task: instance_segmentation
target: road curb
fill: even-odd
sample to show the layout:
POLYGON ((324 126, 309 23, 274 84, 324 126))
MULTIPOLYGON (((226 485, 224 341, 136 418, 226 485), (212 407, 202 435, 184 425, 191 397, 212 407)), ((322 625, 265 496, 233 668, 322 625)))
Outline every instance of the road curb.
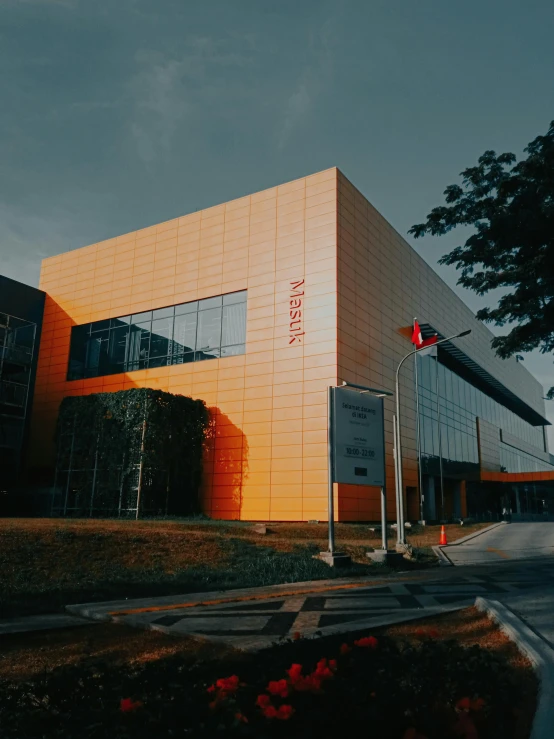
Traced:
POLYGON ((454 564, 443 551, 439 545, 436 545, 431 548, 439 560, 439 566, 454 566, 454 564))
POLYGON ((467 542, 501 526, 507 525, 507 521, 502 521, 493 524, 487 527, 456 540, 451 544, 445 546, 457 546, 467 542))
POLYGON ((451 544, 443 545, 436 545, 432 547, 435 554, 438 557, 440 566, 455 566, 454 562, 449 558, 444 549, 458 546, 463 544, 488 532, 506 524, 508 522, 502 521, 463 537, 455 541, 451 544))
POLYGON ((529 659, 539 679, 539 690, 538 703, 530 739, 551 739, 554 722, 554 654, 548 645, 507 607, 499 601, 490 600, 482 597, 477 597, 475 603, 477 609, 487 614, 516 645, 521 652, 529 659))

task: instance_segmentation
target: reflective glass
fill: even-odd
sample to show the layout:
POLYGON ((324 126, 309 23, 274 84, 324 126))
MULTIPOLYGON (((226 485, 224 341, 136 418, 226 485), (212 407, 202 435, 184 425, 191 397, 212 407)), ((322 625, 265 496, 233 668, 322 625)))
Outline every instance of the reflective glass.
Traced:
POLYGON ((180 315, 176 315, 174 321, 173 343, 172 354, 182 354, 192 350, 193 352, 196 347, 197 313, 196 310, 192 313, 187 313, 180 315))
POLYGON ((246 303, 243 302, 232 305, 223 306, 223 314, 221 344, 223 346, 227 346, 243 344, 246 338, 246 303))
POLYGON ((230 293, 223 296, 223 305, 229 305, 237 303, 245 303, 247 298, 247 291, 241 291, 240 292, 230 293))
POLYGON ((219 349, 221 342, 221 336, 222 314, 221 307, 205 310, 200 310, 198 314, 197 345, 197 351, 203 353, 207 352, 213 354, 212 350, 219 349))
POLYGON ((165 318, 154 318, 152 324, 150 346, 150 358, 157 357, 167 356, 169 353, 170 342, 172 341, 173 327, 173 317, 167 317, 165 318))
POLYGON ((209 298, 199 301, 199 305, 198 307, 199 311, 202 311, 214 308, 220 307, 222 304, 222 295, 217 297, 209 298))
POLYGON ((198 301, 193 301, 188 303, 176 305, 175 308, 175 315, 179 315, 187 313, 196 313, 198 309, 198 301))

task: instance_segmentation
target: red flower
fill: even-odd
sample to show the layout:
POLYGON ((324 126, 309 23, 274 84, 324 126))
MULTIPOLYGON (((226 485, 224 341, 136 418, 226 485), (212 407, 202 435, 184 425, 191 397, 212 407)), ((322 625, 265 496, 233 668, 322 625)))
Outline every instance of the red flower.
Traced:
POLYGON ((317 678, 321 680, 329 679, 333 677, 333 673, 329 667, 326 659, 321 659, 317 664, 316 668, 312 674, 317 678))
POLYGON ((237 712, 235 715, 235 719, 240 722, 243 723, 248 723, 248 719, 241 712, 237 712))
POLYGON ((301 664, 297 664, 295 662, 287 672, 289 676, 290 680, 293 684, 301 679, 302 675, 302 670, 303 668, 301 664))
POLYGON ((239 680, 238 676, 234 675, 227 678, 218 679, 216 682, 216 687, 220 690, 226 693, 231 693, 236 692, 239 686, 239 680))
POLYGON ((266 694, 260 694, 257 699, 256 704, 259 707, 263 709, 270 705, 271 705, 271 701, 270 697, 266 694))
POLYGON ((272 705, 269 705, 262 709, 263 714, 266 718, 270 719, 277 718, 278 713, 276 708, 272 705))
POLYGON ((207 688, 207 692, 210 694, 211 694, 215 693, 216 689, 215 685, 211 685, 211 686, 207 688))
POLYGON ((332 659, 328 661, 329 667, 334 673, 337 669, 337 660, 333 659, 332 659))
POLYGON ((279 707, 277 714, 277 718, 281 720, 286 720, 290 719, 294 712, 294 710, 291 705, 284 704, 279 707))
POLYGON ((341 655, 345 655, 351 652, 351 647, 345 643, 343 643, 340 648, 340 653, 341 655))
POLYGON ((286 679, 282 679, 278 681, 270 681, 266 690, 272 695, 278 696, 284 698, 288 696, 288 685, 286 679))
POLYGON ((354 642, 355 646, 359 647, 363 647, 372 649, 376 649, 378 645, 378 641, 374 636, 370 636, 368 637, 364 637, 354 642))
POLYGON ((459 711, 469 711, 471 708, 471 701, 469 697, 465 697, 461 699, 456 703, 456 709, 459 711))
POLYGON ((293 638, 294 641, 297 641, 301 639, 301 635, 298 631, 294 633, 293 638))
POLYGON ((126 699, 121 699, 120 704, 120 712, 131 712, 137 710, 144 704, 140 701, 134 701, 130 698, 124 698, 126 699))

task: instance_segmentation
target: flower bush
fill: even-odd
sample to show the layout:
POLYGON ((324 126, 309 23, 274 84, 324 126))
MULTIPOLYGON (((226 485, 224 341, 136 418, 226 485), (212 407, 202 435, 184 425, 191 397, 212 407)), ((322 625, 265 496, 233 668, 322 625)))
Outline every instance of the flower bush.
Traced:
POLYGON ((146 664, 143 668, 109 669, 106 665, 74 666, 54 671, 50 676, 23 684, 0 684, 0 720, 2 739, 39 738, 90 739, 104 735, 114 739, 139 739, 186 736, 207 739, 222 734, 227 737, 251 737, 255 739, 357 736, 363 726, 365 734, 383 739, 514 739, 514 714, 522 693, 516 674, 502 659, 478 647, 467 648, 426 637, 410 643, 366 635, 345 642, 335 639, 294 641, 252 656, 226 656, 222 662, 199 660, 187 666, 178 658, 146 664))

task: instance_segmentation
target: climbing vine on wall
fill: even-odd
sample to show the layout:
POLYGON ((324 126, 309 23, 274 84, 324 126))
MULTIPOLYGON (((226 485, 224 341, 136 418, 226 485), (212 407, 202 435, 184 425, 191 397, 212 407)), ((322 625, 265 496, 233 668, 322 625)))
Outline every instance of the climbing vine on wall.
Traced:
POLYGON ((57 463, 52 502, 52 512, 67 515, 114 515, 131 516, 193 513, 199 510, 198 492, 202 473, 202 445, 209 426, 209 413, 203 401, 146 388, 65 398, 61 404, 56 431, 57 463))

